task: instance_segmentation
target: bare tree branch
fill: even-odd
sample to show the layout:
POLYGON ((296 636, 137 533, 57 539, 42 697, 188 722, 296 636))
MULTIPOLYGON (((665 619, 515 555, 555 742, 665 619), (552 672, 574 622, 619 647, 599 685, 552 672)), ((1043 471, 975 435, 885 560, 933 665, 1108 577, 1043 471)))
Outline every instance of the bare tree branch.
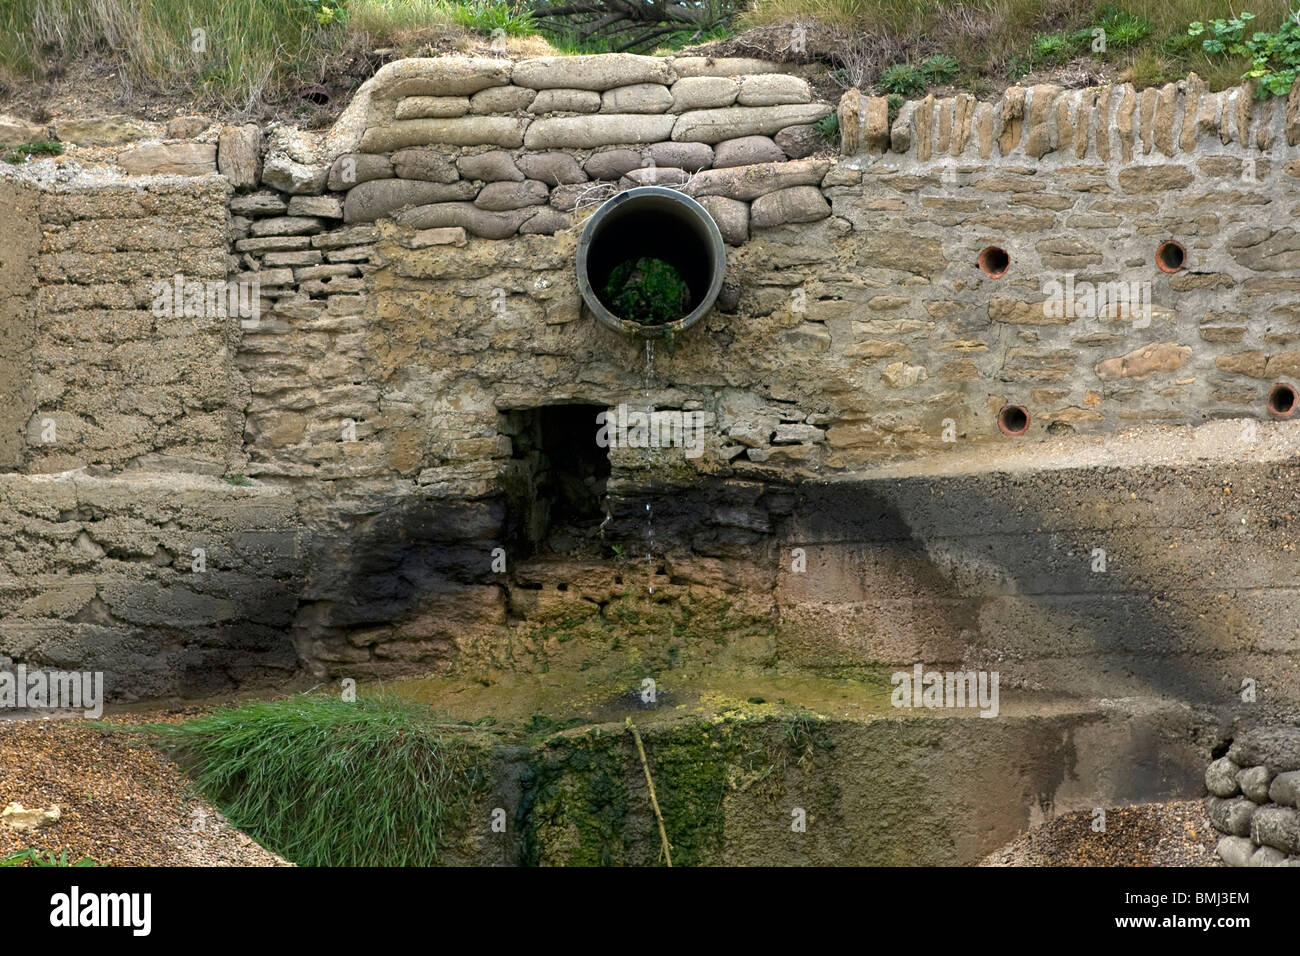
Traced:
POLYGON ((689 32, 698 36, 718 26, 729 23, 737 11, 745 5, 745 0, 609 0, 599 3, 586 0, 536 0, 532 8, 538 21, 555 32, 566 33, 581 41, 587 42, 603 38, 611 49, 622 51, 647 46, 660 37, 676 32, 689 32))

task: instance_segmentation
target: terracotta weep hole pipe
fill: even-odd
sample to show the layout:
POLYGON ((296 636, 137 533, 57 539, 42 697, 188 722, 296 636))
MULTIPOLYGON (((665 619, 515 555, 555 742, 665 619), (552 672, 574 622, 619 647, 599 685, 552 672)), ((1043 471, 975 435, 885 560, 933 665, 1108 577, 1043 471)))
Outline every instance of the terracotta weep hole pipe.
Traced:
POLYGON ((1282 419, 1289 418, 1295 411, 1298 397, 1296 388, 1287 383, 1280 382, 1274 384, 1269 391, 1266 402, 1268 412, 1274 419, 1282 419))
POLYGON ((1180 272, 1185 268, 1186 256, 1185 248, 1178 242, 1170 240, 1161 243, 1157 249, 1155 258, 1157 266, 1164 272, 1172 274, 1180 272))
POLYGON ((584 225, 577 247, 576 265, 579 288, 586 305, 601 323, 618 331, 644 338, 659 338, 689 329, 708 313, 721 290, 726 268, 725 248, 719 228, 707 211, 695 200, 675 190, 657 186, 645 186, 622 192, 603 203, 584 225), (658 258, 674 267, 687 285, 693 307, 686 316, 660 325, 645 325, 614 315, 600 296, 616 266, 644 257, 658 258))
POLYGON ((980 270, 987 276, 991 278, 1000 278, 1006 274, 1009 268, 1010 260, 1009 254, 1003 249, 996 246, 987 246, 977 256, 977 264, 980 270))
POLYGON ((1009 404, 1003 406, 998 413, 997 421, 999 429, 1003 434, 1013 437, 1025 434, 1029 428, 1030 418, 1029 412, 1024 406, 1009 404))

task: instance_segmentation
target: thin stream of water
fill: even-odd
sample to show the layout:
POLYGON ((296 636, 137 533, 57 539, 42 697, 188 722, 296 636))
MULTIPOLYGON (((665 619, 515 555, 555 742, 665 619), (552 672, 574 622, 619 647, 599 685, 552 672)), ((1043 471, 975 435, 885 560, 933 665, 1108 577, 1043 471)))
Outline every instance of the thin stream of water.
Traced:
MULTIPOLYGON (((653 559, 654 534, 652 505, 648 500, 645 506, 645 515, 646 521, 645 538, 647 574, 647 581, 652 582, 654 570, 653 559)), ((647 338, 645 351, 646 361, 644 380, 644 392, 647 404, 647 416, 652 415, 654 406, 650 394, 654 368, 654 344, 652 339, 647 338)), ((648 583, 647 615, 652 614, 654 589, 653 584, 648 583)), ((647 474, 651 469, 651 450, 647 445, 643 453, 645 458, 647 474)))

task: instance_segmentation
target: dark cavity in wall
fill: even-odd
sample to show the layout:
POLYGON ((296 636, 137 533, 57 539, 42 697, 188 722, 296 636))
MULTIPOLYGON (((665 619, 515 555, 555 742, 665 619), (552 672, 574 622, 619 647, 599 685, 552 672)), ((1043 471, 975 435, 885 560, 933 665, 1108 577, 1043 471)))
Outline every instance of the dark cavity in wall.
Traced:
POLYGON ((500 429, 512 440, 512 459, 504 479, 507 497, 507 534, 513 552, 525 555, 585 553, 599 551, 599 529, 606 516, 604 500, 611 468, 607 450, 597 445, 597 415, 605 410, 604 405, 568 404, 504 411, 500 429))

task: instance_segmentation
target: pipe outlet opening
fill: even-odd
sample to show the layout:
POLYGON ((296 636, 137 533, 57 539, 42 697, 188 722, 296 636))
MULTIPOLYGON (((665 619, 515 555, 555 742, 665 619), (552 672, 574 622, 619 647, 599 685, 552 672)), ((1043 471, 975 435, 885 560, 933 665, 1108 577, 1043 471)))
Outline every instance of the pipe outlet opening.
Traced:
POLYGON ((1182 271, 1185 266, 1186 254, 1185 249, 1180 243, 1171 240, 1161 243, 1156 252, 1156 264, 1163 271, 1170 274, 1182 271))
POLYGON ((1282 419, 1290 417, 1295 411, 1298 397, 1296 388, 1286 383, 1276 383, 1271 387, 1266 400, 1268 412, 1273 418, 1282 419))
POLYGON ((1014 437, 1024 434, 1029 429, 1030 418, 1028 410, 1024 406, 1016 405, 1004 405, 999 412, 997 419, 998 427, 1003 434, 1014 437))
POLYGON ((977 257, 977 265, 984 274, 991 278, 1000 278, 1009 270, 1010 260, 1009 254, 1003 249, 995 246, 990 246, 983 249, 977 257))
POLYGON ((660 337, 690 328, 710 310, 722 287, 726 266, 725 249, 719 228, 707 211, 688 195, 662 186, 638 187, 616 195, 601 205, 584 226, 577 248, 578 285, 585 303, 599 321, 613 329, 646 338, 660 337))
POLYGON ((1005 249, 997 246, 985 246, 976 257, 975 262, 981 272, 990 278, 1002 278, 1011 266, 1011 257, 1005 249))

